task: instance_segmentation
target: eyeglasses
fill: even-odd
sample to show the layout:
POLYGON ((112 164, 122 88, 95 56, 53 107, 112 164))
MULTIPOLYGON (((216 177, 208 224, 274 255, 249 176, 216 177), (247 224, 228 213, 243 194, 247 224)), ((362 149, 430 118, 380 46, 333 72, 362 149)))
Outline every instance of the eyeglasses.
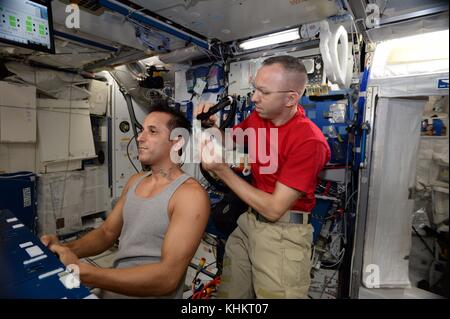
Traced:
POLYGON ((271 91, 265 90, 257 87, 255 83, 251 83, 251 88, 252 86, 253 91, 258 92, 263 96, 269 96, 270 94, 279 93, 295 93, 299 94, 298 91, 292 90, 287 90, 271 91))

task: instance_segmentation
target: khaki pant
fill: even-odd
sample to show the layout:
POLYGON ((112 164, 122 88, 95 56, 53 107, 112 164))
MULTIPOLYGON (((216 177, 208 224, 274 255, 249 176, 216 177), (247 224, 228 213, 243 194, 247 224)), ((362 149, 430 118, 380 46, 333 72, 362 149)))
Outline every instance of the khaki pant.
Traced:
POLYGON ((229 237, 226 244, 221 281, 218 292, 218 298, 246 299, 251 298, 307 298, 310 283, 311 253, 311 248, 313 227, 309 224, 290 224, 278 222, 274 223, 259 222, 254 214, 248 212, 241 215, 237 221, 238 226, 229 237))

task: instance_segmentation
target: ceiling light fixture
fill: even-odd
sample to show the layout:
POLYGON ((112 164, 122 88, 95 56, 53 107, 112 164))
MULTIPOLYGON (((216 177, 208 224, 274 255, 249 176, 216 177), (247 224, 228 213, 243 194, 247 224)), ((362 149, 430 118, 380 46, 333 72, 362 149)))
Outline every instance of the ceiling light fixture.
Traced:
POLYGON ((300 39, 299 31, 298 27, 293 29, 291 29, 259 37, 252 39, 246 40, 239 44, 239 47, 244 50, 249 50, 261 47, 282 43, 300 39))

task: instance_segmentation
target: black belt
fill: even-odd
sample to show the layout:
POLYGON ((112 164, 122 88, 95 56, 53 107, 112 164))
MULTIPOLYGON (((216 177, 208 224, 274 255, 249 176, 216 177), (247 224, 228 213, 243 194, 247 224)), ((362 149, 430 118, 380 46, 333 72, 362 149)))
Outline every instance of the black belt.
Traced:
POLYGON ((280 219, 274 222, 273 222, 269 220, 252 208, 250 208, 249 211, 256 216, 256 219, 261 222, 270 223, 277 223, 275 222, 294 224, 310 224, 311 222, 311 214, 309 213, 295 212, 291 211, 287 211, 280 219), (304 223, 304 218, 306 218, 306 223, 304 223), (288 214, 290 215, 285 215, 288 214))

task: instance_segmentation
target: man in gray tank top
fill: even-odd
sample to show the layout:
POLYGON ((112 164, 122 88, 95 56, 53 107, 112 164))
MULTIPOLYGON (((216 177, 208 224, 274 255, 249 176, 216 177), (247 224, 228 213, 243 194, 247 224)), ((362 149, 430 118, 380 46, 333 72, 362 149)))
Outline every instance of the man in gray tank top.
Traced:
POLYGON ((170 140, 170 134, 174 128, 182 128, 190 131, 191 126, 188 120, 180 113, 165 106, 153 108, 145 119, 142 132, 138 135, 139 159, 142 163, 151 166, 152 171, 135 174, 128 181, 117 203, 102 225, 79 239, 65 244, 60 243, 55 235, 45 235, 41 237, 42 242, 59 255, 60 259, 65 265, 74 264, 78 266, 80 271, 80 279, 83 284, 101 289, 100 297, 111 298, 141 297, 148 298, 182 298, 184 280, 187 268, 199 245, 210 214, 210 203, 206 192, 199 183, 185 174, 173 160, 186 142, 180 135, 174 140, 170 140), (119 249, 112 269, 99 268, 80 261, 79 258, 100 254, 114 245, 119 238, 119 249))

